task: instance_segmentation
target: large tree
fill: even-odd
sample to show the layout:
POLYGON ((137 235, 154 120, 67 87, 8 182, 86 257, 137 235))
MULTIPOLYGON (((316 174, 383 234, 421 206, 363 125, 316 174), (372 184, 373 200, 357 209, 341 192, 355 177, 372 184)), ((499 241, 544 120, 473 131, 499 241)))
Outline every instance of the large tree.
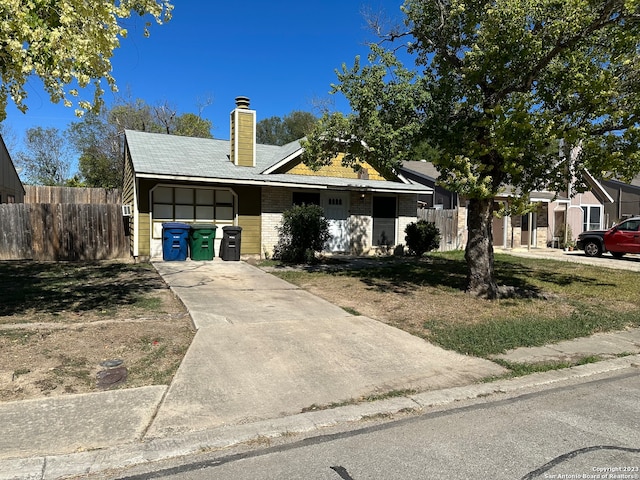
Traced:
POLYGON ((121 150, 121 144, 116 127, 108 122, 106 114, 95 114, 91 112, 83 117, 82 121, 71 123, 67 131, 69 140, 75 151, 79 153, 78 164, 80 176, 84 184, 88 187, 117 188, 122 187, 123 175, 123 156, 121 150))
POLYGON ((312 166, 327 162, 337 151, 346 150, 345 163, 353 164, 362 157, 384 168, 394 169, 422 142, 436 150, 435 162, 442 184, 468 198, 468 241, 465 254, 468 266, 468 292, 493 299, 501 293, 495 280, 491 229, 494 197, 510 184, 526 199, 529 192, 544 189, 572 194, 585 188, 584 169, 601 176, 614 175, 629 178, 640 170, 638 114, 640 110, 640 3, 636 0, 406 0, 403 6, 405 25, 389 33, 372 47, 366 65, 357 60, 351 69, 343 65, 333 90, 346 95, 354 113, 325 115, 307 145, 307 160, 312 166), (414 60, 416 71, 406 68, 398 57, 414 60), (557 145, 573 150, 573 155, 559 155, 557 145))
POLYGON ((123 179, 123 154, 122 133, 124 129, 206 138, 211 138, 211 122, 198 115, 190 113, 180 114, 166 102, 156 105, 149 105, 141 99, 131 100, 120 99, 108 110, 98 114, 90 113, 84 116, 82 120, 71 123, 68 130, 69 138, 75 150, 79 155, 79 170, 85 185, 90 187, 121 188, 123 179))
MULTIPOLYGON (((117 90, 116 81, 111 73, 111 58, 115 49, 119 47, 120 39, 126 37, 125 21, 134 13, 142 16, 150 14, 158 24, 170 19, 173 6, 166 0, 67 0, 50 1, 0 0, 0 122, 6 117, 6 107, 9 97, 23 113, 27 108, 25 101, 27 95, 24 85, 33 74, 40 78, 53 103, 62 102, 67 106, 76 106, 78 115, 90 109, 98 110, 102 104, 103 87, 101 83, 102 78, 113 91, 117 90), (88 99, 81 96, 83 88, 93 84, 93 97, 88 99)), ((149 35, 146 22, 145 35, 149 35)))
POLYGON ((284 145, 304 137, 311 131, 317 122, 318 118, 311 113, 303 111, 293 111, 282 118, 277 116, 269 117, 258 122, 256 126, 256 142, 269 145, 284 145))
POLYGON ((63 186, 69 178, 70 160, 70 154, 61 132, 56 128, 48 128, 36 127, 27 130, 24 142, 25 150, 17 153, 16 164, 23 168, 22 175, 28 183, 51 186, 63 186))

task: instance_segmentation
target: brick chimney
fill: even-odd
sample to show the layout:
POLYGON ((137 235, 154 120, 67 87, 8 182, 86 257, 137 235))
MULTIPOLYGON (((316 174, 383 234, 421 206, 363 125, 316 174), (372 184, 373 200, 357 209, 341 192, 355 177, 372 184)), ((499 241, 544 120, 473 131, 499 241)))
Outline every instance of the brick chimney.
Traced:
POLYGON ((236 165, 254 167, 256 162, 256 112, 249 109, 249 97, 240 96, 235 98, 236 108, 231 112, 230 127, 230 160, 236 165))

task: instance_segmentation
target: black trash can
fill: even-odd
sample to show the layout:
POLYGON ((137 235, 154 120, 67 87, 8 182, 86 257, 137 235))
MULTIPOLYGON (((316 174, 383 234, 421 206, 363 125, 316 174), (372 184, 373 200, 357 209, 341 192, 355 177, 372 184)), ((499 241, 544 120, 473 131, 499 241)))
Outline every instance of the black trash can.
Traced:
POLYGON ((223 236, 220 249, 220 257, 225 261, 240 261, 241 235, 242 228, 238 226, 226 226, 222 228, 223 232, 223 236))

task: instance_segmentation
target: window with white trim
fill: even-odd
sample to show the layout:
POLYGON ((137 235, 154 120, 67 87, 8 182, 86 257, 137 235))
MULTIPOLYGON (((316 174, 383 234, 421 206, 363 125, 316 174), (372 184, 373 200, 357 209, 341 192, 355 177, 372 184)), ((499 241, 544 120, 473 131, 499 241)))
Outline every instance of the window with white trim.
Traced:
POLYGON ((603 207, 600 205, 580 205, 583 210, 583 231, 598 230, 602 228, 602 213, 603 207))

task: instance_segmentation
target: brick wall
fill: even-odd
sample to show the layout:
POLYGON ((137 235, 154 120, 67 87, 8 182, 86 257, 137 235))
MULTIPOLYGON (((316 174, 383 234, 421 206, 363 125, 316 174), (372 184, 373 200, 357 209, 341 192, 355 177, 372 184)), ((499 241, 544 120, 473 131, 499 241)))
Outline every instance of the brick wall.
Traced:
POLYGON ((396 244, 405 244, 405 230, 408 224, 417 221, 417 195, 400 195, 398 198, 398 228, 396 240, 396 244))
POLYGON ((350 249, 352 254, 361 255, 368 254, 371 249, 371 239, 373 232, 373 227, 371 218, 372 204, 372 195, 358 192, 351 192, 350 199, 350 203, 349 232, 351 239, 350 249))
MULTIPOLYGON (((262 204, 263 210, 261 223, 262 233, 262 256, 273 254, 274 247, 278 242, 279 238, 277 229, 281 224, 283 211, 290 208, 292 204, 292 192, 286 188, 264 187, 262 191, 262 204)), ((359 255, 371 253, 371 240, 373 233, 373 224, 371 216, 372 208, 372 195, 368 193, 364 194, 355 191, 350 194, 350 202, 348 226, 351 239, 350 248, 350 253, 359 255)), ((404 244, 404 230, 409 223, 417 221, 417 195, 399 195, 398 200, 397 244, 404 244)))
POLYGON ((268 255, 272 255, 275 246, 278 242, 279 237, 277 229, 281 224, 283 211, 291 207, 292 203, 292 194, 290 190, 282 188, 268 187, 262 188, 262 205, 263 209, 262 216, 262 249, 261 256, 268 255))

